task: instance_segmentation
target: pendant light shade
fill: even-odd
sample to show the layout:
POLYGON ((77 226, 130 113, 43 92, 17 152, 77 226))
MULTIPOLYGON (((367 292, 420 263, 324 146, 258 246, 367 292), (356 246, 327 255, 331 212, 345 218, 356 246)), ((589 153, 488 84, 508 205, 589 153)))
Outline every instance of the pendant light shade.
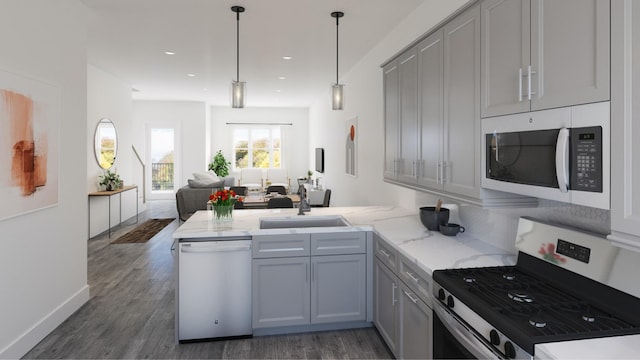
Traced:
POLYGON ((232 6, 231 10, 236 13, 237 27, 237 67, 236 80, 232 81, 231 92, 231 98, 232 108, 244 108, 246 100, 246 82, 241 82, 239 79, 239 23, 240 13, 244 12, 245 8, 241 6, 232 6))
POLYGON ((338 79, 339 75, 338 68, 339 70, 339 29, 338 31, 339 23, 339 19, 344 16, 344 12, 332 12, 331 16, 336 19, 336 82, 332 86, 332 110, 342 110, 344 106, 344 85, 339 83, 338 79))

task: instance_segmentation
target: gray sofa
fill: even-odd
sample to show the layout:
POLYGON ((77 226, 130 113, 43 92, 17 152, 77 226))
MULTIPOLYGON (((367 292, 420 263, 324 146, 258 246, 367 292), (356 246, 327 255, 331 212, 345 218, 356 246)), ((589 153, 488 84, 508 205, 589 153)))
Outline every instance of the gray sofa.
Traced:
MULTIPOLYGON (((209 199, 209 195, 215 190, 221 188, 221 186, 212 187, 202 186, 195 182, 189 181, 191 185, 187 185, 179 189, 176 193, 176 205, 180 221, 185 221, 194 213, 199 210, 206 210, 206 205, 209 199)), ((235 185, 235 177, 224 177, 222 187, 229 187, 235 185)))

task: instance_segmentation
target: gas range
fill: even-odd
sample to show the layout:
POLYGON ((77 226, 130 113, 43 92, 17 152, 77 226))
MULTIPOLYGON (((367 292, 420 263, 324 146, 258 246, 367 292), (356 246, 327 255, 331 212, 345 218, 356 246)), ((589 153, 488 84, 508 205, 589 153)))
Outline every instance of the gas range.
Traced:
MULTIPOLYGON (((604 284, 618 251, 602 236, 542 223, 529 218, 521 218, 516 241, 519 251, 517 264, 513 266, 438 270, 433 272, 435 304, 434 309, 438 322, 448 329, 448 336, 458 338, 456 342, 466 349, 475 358, 533 358, 536 344, 623 335, 640 334, 640 299, 604 284)), ((434 340, 434 358, 447 356, 443 353, 438 353, 437 345, 434 340)))

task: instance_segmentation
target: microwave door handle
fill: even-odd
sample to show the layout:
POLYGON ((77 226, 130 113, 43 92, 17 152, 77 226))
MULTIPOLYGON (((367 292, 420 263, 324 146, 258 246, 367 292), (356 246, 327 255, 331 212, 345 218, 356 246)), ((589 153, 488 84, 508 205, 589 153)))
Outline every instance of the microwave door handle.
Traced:
POLYGON ((562 193, 568 193, 568 183, 569 161, 569 136, 570 134, 568 128, 561 128, 559 131, 556 146, 556 171, 559 188, 562 193))

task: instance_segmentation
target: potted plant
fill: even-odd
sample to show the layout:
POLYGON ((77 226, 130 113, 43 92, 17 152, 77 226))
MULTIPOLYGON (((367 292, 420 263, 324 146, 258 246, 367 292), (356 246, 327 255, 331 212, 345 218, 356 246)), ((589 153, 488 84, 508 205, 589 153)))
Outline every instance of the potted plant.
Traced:
POLYGON ((107 191, 112 191, 117 189, 121 187, 123 183, 118 174, 109 170, 106 170, 105 174, 100 176, 100 180, 99 185, 104 186, 107 191))
POLYGON ((227 161, 223 154, 219 149, 208 166, 208 170, 212 171, 218 176, 222 178, 228 176, 229 172, 229 168, 230 162, 227 161))

